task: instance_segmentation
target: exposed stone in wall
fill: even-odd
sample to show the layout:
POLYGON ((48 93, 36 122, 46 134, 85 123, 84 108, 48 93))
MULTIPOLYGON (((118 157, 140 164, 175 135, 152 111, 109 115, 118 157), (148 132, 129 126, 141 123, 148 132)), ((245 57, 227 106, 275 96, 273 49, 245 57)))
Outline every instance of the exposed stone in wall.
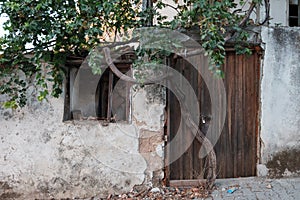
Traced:
POLYGON ((145 183, 150 184, 153 186, 157 186, 161 184, 161 182, 164 177, 163 169, 164 165, 164 154, 163 149, 164 145, 163 134, 162 132, 157 132, 145 130, 141 129, 143 130, 140 130, 139 141, 139 151, 141 154, 145 159, 147 163, 147 168, 145 172, 146 174, 146 178, 145 183))
POLYGON ((145 172, 146 177, 144 183, 145 185, 150 186, 156 186, 160 185, 162 180, 164 177, 164 143, 165 145, 164 136, 164 129, 163 129, 165 120, 164 119, 165 96, 164 92, 161 88, 154 85, 147 86, 142 90, 137 93, 133 94, 133 102, 137 102, 133 104, 134 119, 134 123, 138 124, 139 130, 139 151, 144 158, 147 163, 147 168, 145 172), (160 93, 154 93, 160 90, 160 93))
POLYGON ((300 164, 295 154, 300 151, 300 64, 300 27, 286 27, 270 28, 264 27, 262 30, 262 38, 265 45, 264 59, 262 68, 261 101, 261 164, 266 165, 269 169, 269 175, 275 176, 290 175, 297 174, 299 170, 296 166, 300 164))

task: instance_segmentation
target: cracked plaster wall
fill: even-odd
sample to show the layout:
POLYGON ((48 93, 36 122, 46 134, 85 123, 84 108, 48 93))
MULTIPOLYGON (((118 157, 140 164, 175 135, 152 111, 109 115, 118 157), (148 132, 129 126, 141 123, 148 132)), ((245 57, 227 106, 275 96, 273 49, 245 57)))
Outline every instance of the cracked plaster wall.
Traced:
POLYGON ((300 160, 298 152, 300 151, 300 63, 300 27, 282 27, 272 28, 262 27, 262 39, 265 44, 265 54, 262 69, 263 73, 261 87, 261 154, 261 163, 264 165, 259 165, 258 171, 259 175, 265 175, 268 173, 272 176, 299 175, 300 169, 300 160))
POLYGON ((33 94, 29 94, 29 106, 16 111, 0 108, 0 122, 1 126, 0 135, 0 198, 5 197, 25 199, 44 198, 85 198, 100 195, 107 195, 111 193, 119 193, 131 190, 136 185, 146 184, 151 185, 154 178, 163 179, 162 171, 163 161, 163 119, 164 105, 158 102, 148 102, 147 93, 143 88, 132 93, 132 104, 133 122, 129 124, 112 123, 107 126, 102 126, 99 122, 90 120, 62 122, 63 110, 63 99, 49 99, 49 102, 36 102, 33 94), (147 148, 146 153, 142 148, 147 148), (158 169, 159 174, 153 169, 158 169))

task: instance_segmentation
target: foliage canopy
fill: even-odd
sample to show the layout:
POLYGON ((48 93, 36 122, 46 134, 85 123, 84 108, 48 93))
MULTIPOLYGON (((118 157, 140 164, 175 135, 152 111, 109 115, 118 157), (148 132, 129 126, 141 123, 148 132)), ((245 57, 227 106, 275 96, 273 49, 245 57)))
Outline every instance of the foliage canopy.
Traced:
MULTIPOLYGON (((152 2, 150 7, 145 7, 145 1, 135 0, 0 0, 1 5, 0 10, 1 16, 6 16, 7 20, 4 24, 5 35, 0 40, 0 93, 8 95, 9 99, 4 106, 14 108, 26 105, 26 92, 30 84, 34 84, 39 91, 38 100, 45 100, 50 90, 55 98, 62 92, 61 85, 64 78, 65 63, 68 56, 74 56, 85 57, 92 48, 100 44, 107 44, 113 41, 117 35, 121 35, 128 30, 144 26, 148 22, 153 20, 157 22, 156 26, 160 26, 180 30, 198 27, 202 45, 207 51, 215 64, 212 72, 221 75, 220 67, 223 63, 225 55, 225 41, 234 35, 237 41, 246 41, 248 36, 243 27, 247 25, 245 19, 249 19, 248 12, 238 12, 237 5, 233 0, 212 1, 204 0, 185 0, 180 4, 178 0, 174 0, 175 4, 170 4, 157 0, 152 2), (173 8, 176 15, 173 19, 169 20, 158 11, 166 7, 173 8), (49 81, 52 83, 50 88, 49 81)), ((258 4, 261 0, 253 0, 250 7, 251 8, 258 4)), ((240 5, 247 4, 242 0, 240 5)))

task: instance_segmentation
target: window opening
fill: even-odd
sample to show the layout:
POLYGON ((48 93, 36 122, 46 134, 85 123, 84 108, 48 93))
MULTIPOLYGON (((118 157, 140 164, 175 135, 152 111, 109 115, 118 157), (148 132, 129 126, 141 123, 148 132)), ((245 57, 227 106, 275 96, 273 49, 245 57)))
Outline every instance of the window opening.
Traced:
POLYGON ((300 26, 300 19, 299 15, 300 11, 299 0, 289 0, 289 26, 293 27, 296 26, 300 26))
MULTIPOLYGON (((97 95, 96 101, 98 101, 97 106, 98 106, 97 111, 97 115, 100 120, 106 120, 111 122, 120 121, 128 121, 130 112, 129 113, 130 105, 129 93, 130 91, 130 83, 119 79, 108 67, 104 72, 99 81, 96 95, 97 95)), ((130 76, 131 76, 130 64, 115 64, 121 72, 130 76)))

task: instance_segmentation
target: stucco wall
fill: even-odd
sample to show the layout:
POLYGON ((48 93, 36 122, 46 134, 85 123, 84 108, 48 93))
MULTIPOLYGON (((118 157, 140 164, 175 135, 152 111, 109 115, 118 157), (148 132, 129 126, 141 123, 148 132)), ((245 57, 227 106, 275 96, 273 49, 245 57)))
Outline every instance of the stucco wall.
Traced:
MULTIPOLYGON (((288 26, 288 7, 289 3, 288 0, 270 0, 270 21, 269 21, 271 26, 275 26, 277 25, 284 26, 288 26)), ((264 12, 264 11, 263 7, 261 11, 264 12)))
POLYGON ((133 121, 129 124, 112 123, 107 126, 102 126, 100 122, 91 120, 62 122, 63 108, 63 99, 49 99, 49 102, 40 103, 35 101, 34 94, 27 107, 16 111, 0 108, 0 122, 1 126, 0 135, 0 199, 7 197, 24 199, 45 198, 73 198, 78 197, 83 198, 95 196, 99 194, 104 195, 111 193, 119 193, 131 190, 135 185, 152 184, 152 178, 160 179, 164 177, 162 173, 157 173, 163 164, 163 155, 162 151, 163 145, 163 115, 164 105, 159 102, 147 100, 147 93, 145 89, 132 91, 132 104, 133 121), (155 142, 147 143, 142 143, 145 139, 154 137, 155 142), (145 148, 153 150, 144 153, 141 149, 141 143, 145 148), (159 165, 152 169, 151 165, 159 165))
POLYGON ((262 68, 261 101, 261 143, 262 149, 261 162, 269 168, 269 175, 273 175, 277 176, 299 174, 300 170, 300 159, 299 155, 300 149, 300 28, 265 28, 262 29, 262 37, 265 47, 264 59, 262 68))

